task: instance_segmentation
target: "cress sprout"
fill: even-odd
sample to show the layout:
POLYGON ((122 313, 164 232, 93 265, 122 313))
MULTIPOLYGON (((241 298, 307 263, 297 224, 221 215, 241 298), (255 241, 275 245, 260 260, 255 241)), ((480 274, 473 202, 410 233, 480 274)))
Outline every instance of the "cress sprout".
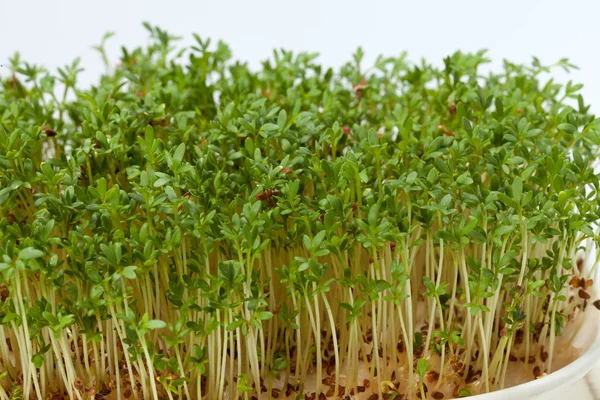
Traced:
POLYGON ((449 398, 503 389, 511 362, 530 379, 555 371, 558 346, 567 346, 582 326, 583 312, 591 303, 599 215, 598 176, 594 171, 600 137, 600 119, 595 119, 579 93, 582 85, 557 83, 545 75, 555 67, 574 68, 566 59, 548 67, 536 59, 530 66, 504 62, 502 72, 482 73, 487 53, 454 53, 440 69, 426 62, 412 63, 405 56, 378 59, 366 69, 360 48, 339 70, 320 66, 316 54, 278 51, 256 71, 233 59, 228 46, 195 36, 195 46, 181 49, 169 33, 145 23, 152 40, 147 48, 123 49, 118 66, 112 67, 102 44, 97 47, 108 69, 97 84, 86 90, 77 84, 81 64, 77 61, 53 73, 13 56, 0 88, 0 343, 0 399, 109 398, 225 399, 290 398, 449 398))

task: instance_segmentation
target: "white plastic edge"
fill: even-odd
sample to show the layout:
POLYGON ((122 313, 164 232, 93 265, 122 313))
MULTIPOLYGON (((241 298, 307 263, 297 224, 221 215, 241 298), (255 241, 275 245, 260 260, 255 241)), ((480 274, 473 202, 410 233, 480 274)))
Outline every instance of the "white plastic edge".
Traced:
MULTIPOLYGON (((586 329, 590 329, 590 333, 595 333, 596 337, 589 347, 577 359, 560 369, 542 378, 498 391, 468 397, 465 399, 486 400, 512 400, 531 399, 543 394, 548 393, 558 388, 575 383, 580 380, 594 367, 600 362, 600 319, 598 316, 598 312, 593 305, 589 304, 587 310, 584 314, 584 318, 596 318, 594 322, 587 321, 583 324, 593 324, 586 329)), ((594 275, 594 280, 600 283, 600 269, 594 275)), ((600 295, 600 289, 596 288, 592 291, 596 296, 600 295)))

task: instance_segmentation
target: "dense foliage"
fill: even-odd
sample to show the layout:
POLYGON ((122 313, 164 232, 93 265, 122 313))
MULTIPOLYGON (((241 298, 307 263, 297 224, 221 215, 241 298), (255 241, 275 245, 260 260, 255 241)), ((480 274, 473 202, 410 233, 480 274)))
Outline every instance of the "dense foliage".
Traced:
POLYGON ((197 45, 178 51, 166 31, 146 25, 153 39, 147 48, 123 49, 119 65, 112 68, 102 45, 98 47, 108 67, 98 85, 86 90, 77 86, 78 62, 52 73, 14 57, 0 87, 0 337, 1 398, 184 398, 342 398, 363 393, 371 398, 463 396, 503 388, 508 365, 521 357, 529 378, 551 372, 558 336, 574 335, 589 300, 598 209, 598 177, 593 168, 600 139, 600 125, 578 93, 582 86, 543 80, 552 67, 573 68, 565 59, 553 66, 504 63, 503 72, 483 75, 480 66, 488 62, 485 52, 452 54, 439 69, 425 62, 413 64, 404 56, 377 59, 373 68, 363 68, 361 49, 337 71, 320 66, 314 54, 279 51, 256 72, 232 58, 228 46, 195 37, 197 45))

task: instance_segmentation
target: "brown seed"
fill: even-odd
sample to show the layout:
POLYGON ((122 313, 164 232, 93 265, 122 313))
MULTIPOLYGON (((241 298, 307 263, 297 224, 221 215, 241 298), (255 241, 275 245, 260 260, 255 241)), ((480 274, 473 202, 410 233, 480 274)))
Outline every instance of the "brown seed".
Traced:
POLYGON ((432 383, 436 382, 439 378, 439 374, 437 372, 433 371, 429 371, 425 376, 425 381, 428 383, 432 383))
POLYGON ((299 386, 295 386, 289 383, 288 382, 287 388, 289 391, 298 392, 299 388, 299 386))
POLYGON ((520 329, 516 331, 515 338, 515 343, 518 344, 522 344, 524 339, 524 334, 523 330, 520 329))
POLYGON ((399 341, 401 342, 398 342, 397 347, 397 351, 401 353, 405 352, 404 351, 404 346, 403 341, 399 341))
POLYGON ((327 368, 327 374, 332 375, 335 369, 335 363, 330 363, 327 368))
POLYGON ((593 279, 589 279, 585 281, 585 286, 584 284, 585 289, 587 289, 593 286, 593 279))
POLYGON ((472 367, 470 367, 466 379, 465 377, 465 382, 468 384, 475 382, 481 375, 481 371, 474 371, 472 367))
POLYGON ((503 337, 507 335, 507 328, 506 326, 502 328, 500 332, 500 336, 503 337))
POLYGON ((599 310, 600 310, 600 300, 595 300, 593 303, 594 306, 599 310))
POLYGON ((130 388, 126 388, 128 389, 125 389, 123 393, 123 397, 128 398, 130 398, 132 394, 132 392, 130 388))
POLYGON ((7 221, 9 225, 13 225, 16 220, 16 217, 11 213, 10 212, 7 216, 7 221))
POLYGON ((456 385, 453 391, 453 395, 452 396, 456 398, 457 396, 458 398, 458 394, 460 390, 460 385, 456 385))
POLYGON ((286 175, 292 172, 292 170, 288 168, 282 168, 281 172, 284 174, 286 174, 286 175))
MULTIPOLYGON (((529 356, 528 359, 528 363, 530 364, 535 362, 535 356, 529 356)), ((520 358, 521 363, 522 362, 525 362, 525 358, 524 356, 520 358)))
POLYGON ((540 358, 542 362, 545 362, 547 360, 548 356, 548 352, 546 352, 543 347, 540 350, 540 358))
POLYGON ((319 399, 320 400, 326 400, 326 398, 325 394, 321 393, 320 392, 319 399))
POLYGON ((432 395, 432 397, 436 400, 440 400, 444 398, 444 394, 440 392, 434 392, 432 395))
POLYGON ((540 367, 538 366, 536 366, 533 371, 534 377, 538 378, 541 374, 540 367))
POLYGON ((363 381, 363 385, 365 388, 369 388, 370 387, 370 383, 369 379, 364 379, 363 381))
POLYGON ((360 394, 361 393, 365 392, 366 388, 363 386, 357 386, 357 390, 360 394))
POLYGON ((534 328, 537 333, 541 333, 541 331, 543 327, 544 324, 541 322, 537 322, 534 327, 534 328))
POLYGON ((50 137, 54 137, 58 134, 57 133, 56 131, 52 129, 47 126, 44 126, 42 129, 42 130, 46 135, 46 136, 50 137))
POLYGON ((353 211, 357 211, 358 209, 358 204, 359 203, 355 202, 352 205, 352 209, 353 211))
POLYGON ((17 82, 15 74, 13 73, 10 80, 9 81, 9 82, 11 89, 14 89, 16 85, 16 80, 17 82))
POLYGON ((373 394, 370 396, 369 396, 367 400, 378 400, 379 398, 378 394, 375 393, 373 394))
POLYGON ((8 289, 5 285, 1 285, 0 288, 0 300, 3 302, 5 302, 8 297, 9 297, 10 293, 8 289))
POLYGON ((570 280, 569 284, 575 288, 579 288, 579 280, 576 276, 572 276, 574 277, 570 280))
POLYGON ((280 389, 274 388, 271 393, 272 397, 277 398, 278 398, 280 393, 280 389))
POLYGON ((366 79, 363 77, 360 82, 360 83, 353 85, 353 89, 358 92, 359 90, 363 90, 366 87, 367 83, 366 79))
POLYGON ((454 114, 456 113, 456 109, 457 107, 455 103, 451 103, 449 107, 449 110, 450 114, 454 114))
POLYGON ((161 119, 156 121, 152 121, 151 120, 150 125, 155 126, 160 126, 165 127, 169 125, 166 119, 162 118, 164 119, 161 119))
POLYGON ((580 289, 578 293, 579 297, 585 300, 591 299, 589 298, 591 297, 584 289, 580 289))
POLYGON ((79 391, 81 392, 84 390, 84 386, 83 382, 80 378, 76 378, 73 384, 74 388, 79 391))
POLYGON ((335 393, 334 394, 334 389, 332 386, 327 392, 326 397, 333 397, 335 393))

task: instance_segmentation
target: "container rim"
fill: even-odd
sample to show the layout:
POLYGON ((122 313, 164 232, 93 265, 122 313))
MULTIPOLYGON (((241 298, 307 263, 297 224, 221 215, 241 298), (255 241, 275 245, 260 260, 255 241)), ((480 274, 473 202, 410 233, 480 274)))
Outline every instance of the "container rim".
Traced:
POLYGON ((533 398, 537 396, 551 391, 560 387, 572 384, 583 378, 600 360, 600 326, 598 316, 593 312, 596 310, 589 310, 587 314, 587 318, 596 318, 595 326, 590 327, 590 333, 596 332, 596 337, 589 347, 576 359, 562 368, 542 378, 533 380, 525 383, 508 388, 496 391, 468 397, 469 399, 488 400, 523 399, 533 398))

